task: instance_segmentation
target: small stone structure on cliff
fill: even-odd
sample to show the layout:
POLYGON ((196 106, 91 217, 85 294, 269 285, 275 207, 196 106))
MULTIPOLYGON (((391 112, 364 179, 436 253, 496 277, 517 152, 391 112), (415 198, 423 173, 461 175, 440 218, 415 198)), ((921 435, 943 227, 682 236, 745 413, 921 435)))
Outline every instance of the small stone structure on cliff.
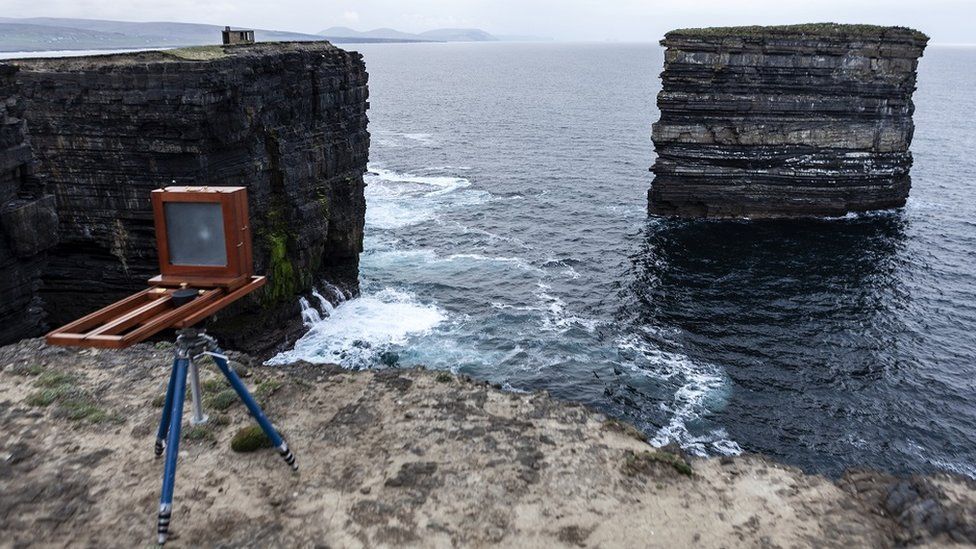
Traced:
MULTIPOLYGON (((324 41, 205 47, 90 57, 18 60, 0 64, 3 89, 0 105, 14 105, 17 123, 2 125, 0 199, 9 202, 8 178, 16 167, 30 165, 29 188, 19 194, 41 198, 45 192, 55 196, 60 242, 48 252, 44 268, 29 266, 53 242, 45 236, 32 249, 20 251, 13 268, 7 258, 9 252, 0 244, 0 285, 15 275, 24 280, 17 301, 43 305, 51 325, 59 325, 145 287, 158 268, 149 191, 168 185, 247 186, 249 195, 257 272, 269 275, 269 284, 260 297, 243 302, 213 326, 231 346, 257 351, 283 342, 282 327, 300 325, 296 296, 326 277, 349 288, 356 285, 365 214, 364 181, 369 145, 367 126, 367 76, 361 54, 341 50, 324 41), (40 293, 31 285, 27 271, 41 274, 40 293)), ((11 320, 22 328, 0 332, 0 343, 42 330, 34 315, 20 314, 11 320)), ((26 240, 35 224, 29 223, 18 229, 17 241, 26 240)))
POLYGON ((652 214, 691 217, 754 217, 835 216, 851 212, 904 206, 909 192, 914 108, 911 97, 915 88, 917 64, 929 37, 908 28, 861 25, 813 24, 770 27, 737 27, 676 30, 668 33, 661 44, 666 47, 662 90, 657 98, 662 118, 652 127, 657 159, 652 169, 655 176, 649 195, 649 210, 652 214))

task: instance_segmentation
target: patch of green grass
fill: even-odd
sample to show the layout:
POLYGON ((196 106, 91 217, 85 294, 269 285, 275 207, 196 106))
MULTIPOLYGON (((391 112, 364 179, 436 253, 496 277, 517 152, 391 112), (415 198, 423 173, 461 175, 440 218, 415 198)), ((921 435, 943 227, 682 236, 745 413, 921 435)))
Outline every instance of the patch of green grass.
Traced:
POLYGON ((35 386, 45 388, 52 388, 74 384, 77 380, 76 376, 60 372, 50 371, 40 374, 34 383, 35 386))
POLYGON ((223 411, 228 409, 240 400, 239 399, 236 393, 233 389, 227 389, 211 396, 207 400, 208 404, 216 410, 223 411))
POLYGON ((163 394, 159 394, 154 397, 151 402, 151 405, 156 408, 161 408, 164 406, 166 397, 165 393, 163 394))
POLYGON ((667 33, 666 38, 678 36, 703 37, 758 37, 768 35, 782 35, 787 34, 821 36, 827 37, 850 36, 856 38, 880 38, 893 31, 910 32, 915 40, 929 40, 928 36, 919 31, 905 27, 893 27, 859 24, 841 24, 827 22, 789 25, 687 28, 674 30, 667 33))
POLYGON ((435 377, 435 382, 446 383, 450 382, 454 380, 454 376, 449 373, 445 372, 439 372, 435 377))
POLYGON ((629 476, 635 476, 641 474, 650 474, 657 465, 661 464, 670 466, 679 473, 686 476, 693 476, 692 466, 681 456, 676 454, 659 450, 654 451, 634 452, 628 451, 625 456, 622 472, 629 476))
POLYGON ((215 378, 213 379, 209 379, 201 382, 201 388, 205 394, 216 394, 221 392, 230 387, 225 378, 215 378))
POLYGON ((283 386, 283 382, 276 379, 268 379, 260 382, 256 385, 254 393, 256 398, 263 400, 267 399, 269 397, 283 386))
POLYGON ((29 395, 26 400, 27 405, 45 407, 57 402, 65 399, 69 396, 78 393, 71 386, 64 385, 62 386, 54 387, 42 389, 29 395))
POLYGON ((239 430, 234 436, 231 442, 231 447, 233 451, 242 453, 255 451, 259 449, 272 447, 271 441, 259 426, 255 425, 250 425, 239 430))
POLYGON ((77 376, 60 372, 46 371, 38 376, 34 383, 38 390, 29 395, 26 399, 27 405, 42 407, 55 406, 54 415, 73 421, 87 421, 91 423, 99 423, 109 420, 122 422, 121 418, 110 414, 104 409, 96 404, 96 399, 89 393, 80 387, 77 376))
POLYGON ((199 46, 180 48, 162 51, 164 53, 183 60, 204 61, 218 59, 226 56, 226 53, 221 46, 211 45, 209 46, 199 46))
POLYGON ((25 376, 37 376, 41 374, 45 371, 43 367, 38 365, 22 363, 20 364, 15 364, 10 371, 15 374, 25 376))
POLYGON ((84 398, 74 398, 63 401, 59 405, 56 414, 69 420, 76 421, 85 420, 91 423, 100 423, 113 418, 103 409, 84 398))
POLYGON ((213 432, 206 425, 197 425, 187 428, 183 433, 183 439, 189 441, 213 441, 215 438, 213 432))

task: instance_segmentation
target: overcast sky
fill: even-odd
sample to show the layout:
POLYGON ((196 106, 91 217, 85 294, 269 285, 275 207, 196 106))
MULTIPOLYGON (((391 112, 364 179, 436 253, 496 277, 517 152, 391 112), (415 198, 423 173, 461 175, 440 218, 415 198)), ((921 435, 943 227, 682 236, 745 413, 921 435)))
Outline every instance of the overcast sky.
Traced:
POLYGON ((496 34, 523 34, 547 36, 560 40, 591 40, 656 41, 669 29, 681 27, 752 24, 776 24, 828 21, 910 26, 928 33, 935 43, 976 43, 976 0, 549 0, 92 0, 0 0, 0 15, 12 17, 75 17, 146 21, 181 21, 296 31, 313 33, 331 26, 348 26, 361 31, 383 26, 416 33, 438 27, 477 27, 496 34))

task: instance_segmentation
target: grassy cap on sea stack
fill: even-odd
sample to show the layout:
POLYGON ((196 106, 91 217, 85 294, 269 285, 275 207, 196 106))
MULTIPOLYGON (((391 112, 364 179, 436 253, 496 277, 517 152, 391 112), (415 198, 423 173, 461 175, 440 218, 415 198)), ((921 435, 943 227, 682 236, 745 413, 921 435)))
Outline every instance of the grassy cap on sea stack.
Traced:
POLYGON ((785 37, 804 37, 823 39, 896 39, 901 40, 912 39, 923 44, 930 40, 928 36, 921 32, 907 27, 860 24, 841 24, 828 22, 787 25, 763 26, 746 26, 687 28, 673 30, 665 34, 665 39, 684 38, 714 38, 731 37, 742 38, 785 37))

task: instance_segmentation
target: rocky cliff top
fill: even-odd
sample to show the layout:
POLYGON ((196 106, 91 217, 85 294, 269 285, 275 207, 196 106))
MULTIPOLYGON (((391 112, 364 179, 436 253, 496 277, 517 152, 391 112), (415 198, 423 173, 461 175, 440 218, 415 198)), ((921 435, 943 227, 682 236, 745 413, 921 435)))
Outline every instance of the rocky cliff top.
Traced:
POLYGON ((853 39, 883 39, 904 40, 908 39, 919 42, 923 47, 930 37, 919 31, 905 27, 856 24, 818 23, 790 25, 714 27, 676 29, 665 34, 665 40, 688 37, 695 38, 733 38, 752 39, 788 37, 792 39, 830 39, 847 41, 853 39))
POLYGON ((38 58, 9 60, 4 62, 38 71, 88 71, 116 66, 127 66, 152 63, 175 63, 191 61, 204 62, 211 62, 215 60, 237 58, 243 59, 264 57, 270 55, 291 52, 302 52, 345 53, 345 51, 324 40, 311 42, 264 42, 252 44, 225 46, 218 45, 189 47, 174 49, 72 57, 38 58))
MULTIPOLYGON (((231 440, 252 422, 208 361, 201 362, 204 398, 211 420, 205 427, 184 427, 176 485, 171 546, 488 547, 883 547, 906 543, 976 543, 976 483, 947 475, 901 479, 874 472, 853 472, 836 482, 754 456, 691 460, 673 451, 651 448, 637 430, 579 405, 556 401, 545 394, 515 394, 448 374, 417 369, 350 372, 337 367, 299 364, 278 368, 261 367, 245 355, 231 353, 232 362, 294 450, 301 468, 295 475, 272 449, 237 454, 246 439, 231 440)), ((47 347, 35 339, 0 348, 0 509, 0 528, 7 544, 26 545, 140 546, 153 539, 162 464, 152 458, 154 435, 173 352, 167 345, 141 345, 115 352, 47 347)))

